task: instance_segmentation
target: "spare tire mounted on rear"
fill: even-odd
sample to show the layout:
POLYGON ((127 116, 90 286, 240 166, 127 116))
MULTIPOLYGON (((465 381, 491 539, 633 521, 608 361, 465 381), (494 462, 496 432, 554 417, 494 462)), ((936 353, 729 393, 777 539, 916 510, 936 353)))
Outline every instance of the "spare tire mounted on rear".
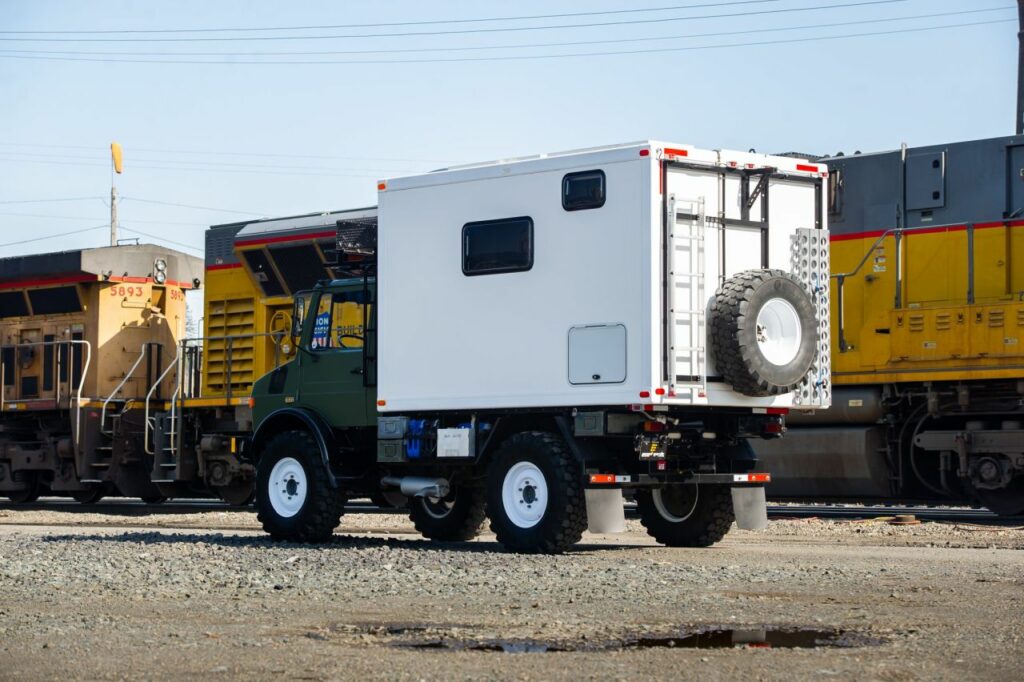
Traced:
POLYGON ((793 391, 804 378, 813 363, 818 339, 815 305, 801 282, 782 270, 751 270, 736 275, 725 281, 716 293, 709 317, 711 343, 717 370, 735 390, 746 395, 758 397, 783 394, 793 391))

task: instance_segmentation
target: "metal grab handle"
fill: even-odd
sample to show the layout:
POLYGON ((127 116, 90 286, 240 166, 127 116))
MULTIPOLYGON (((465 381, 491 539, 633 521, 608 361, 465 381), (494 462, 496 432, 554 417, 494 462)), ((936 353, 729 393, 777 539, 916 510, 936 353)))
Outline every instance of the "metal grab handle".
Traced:
MULTIPOLYGON (((76 389, 75 402, 76 417, 73 443, 75 452, 77 455, 80 439, 81 406, 82 400, 82 393, 91 362, 91 342, 84 340, 66 339, 58 341, 25 342, 7 346, 16 348, 26 346, 32 347, 59 346, 64 344, 73 345, 81 345, 85 347, 85 360, 81 370, 81 375, 76 389)), ((3 407, 3 386, 0 382, 0 407, 3 407)), ((0 363, 0 372, 2 372, 2 363, 0 363)))
POLYGON ((146 395, 144 406, 144 448, 146 453, 151 455, 155 452, 151 449, 150 440, 150 432, 152 425, 150 414, 150 402, 153 395, 157 389, 170 372, 170 371, 178 366, 181 355, 181 350, 179 346, 178 352, 175 358, 159 376, 146 395))

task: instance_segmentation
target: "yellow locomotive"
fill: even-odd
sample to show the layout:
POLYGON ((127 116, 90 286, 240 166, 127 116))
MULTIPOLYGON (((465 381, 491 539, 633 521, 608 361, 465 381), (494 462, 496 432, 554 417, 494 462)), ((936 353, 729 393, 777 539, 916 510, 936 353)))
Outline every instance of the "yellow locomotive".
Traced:
POLYGON ((807 416, 792 415, 786 439, 756 444, 774 481, 768 493, 777 497, 941 499, 978 502, 1001 514, 1024 514, 1024 165, 1024 137, 1016 136, 822 159, 829 166, 829 226, 831 235, 833 374, 833 408, 807 416))
POLYGON ((241 505, 251 499, 253 470, 243 452, 251 422, 249 396, 252 382, 288 358, 293 295, 335 275, 340 221, 357 226, 375 226, 375 210, 369 209, 213 226, 207 231, 205 260, 155 245, 125 245, 0 259, 0 495, 24 503, 46 494, 70 496, 89 503, 108 495, 136 496, 153 502, 176 496, 214 495, 241 505), (202 331, 187 328, 186 293, 203 286, 202 331))

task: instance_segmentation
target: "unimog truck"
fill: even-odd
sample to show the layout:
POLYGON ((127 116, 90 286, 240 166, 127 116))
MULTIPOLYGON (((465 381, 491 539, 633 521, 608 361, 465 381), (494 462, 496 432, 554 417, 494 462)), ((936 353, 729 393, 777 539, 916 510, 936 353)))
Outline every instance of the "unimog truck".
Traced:
POLYGON ((254 432, 248 449, 257 465, 256 505, 263 527, 276 540, 326 541, 339 524, 347 499, 367 496, 406 504, 420 533, 437 541, 466 541, 478 534, 486 518, 503 547, 520 552, 562 552, 579 540, 586 528, 605 531, 621 528, 624 498, 631 496, 650 535, 669 546, 708 546, 723 538, 733 522, 755 529, 765 522, 764 486, 770 475, 758 471, 747 438, 780 438, 788 411, 820 409, 829 405, 828 239, 822 195, 826 169, 802 159, 720 151, 650 141, 459 167, 379 182, 377 218, 338 222, 338 269, 347 275, 296 297, 291 326, 294 359, 258 380, 253 389, 254 432))

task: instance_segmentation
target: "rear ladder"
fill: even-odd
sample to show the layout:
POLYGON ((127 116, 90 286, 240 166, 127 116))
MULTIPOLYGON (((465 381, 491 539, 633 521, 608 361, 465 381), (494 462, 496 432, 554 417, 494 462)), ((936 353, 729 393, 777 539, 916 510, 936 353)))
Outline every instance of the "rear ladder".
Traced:
POLYGON ((668 396, 691 399, 704 398, 707 393, 706 312, 705 275, 705 235, 707 228, 704 197, 694 200, 677 199, 674 194, 668 196, 666 207, 666 294, 665 301, 668 396))

